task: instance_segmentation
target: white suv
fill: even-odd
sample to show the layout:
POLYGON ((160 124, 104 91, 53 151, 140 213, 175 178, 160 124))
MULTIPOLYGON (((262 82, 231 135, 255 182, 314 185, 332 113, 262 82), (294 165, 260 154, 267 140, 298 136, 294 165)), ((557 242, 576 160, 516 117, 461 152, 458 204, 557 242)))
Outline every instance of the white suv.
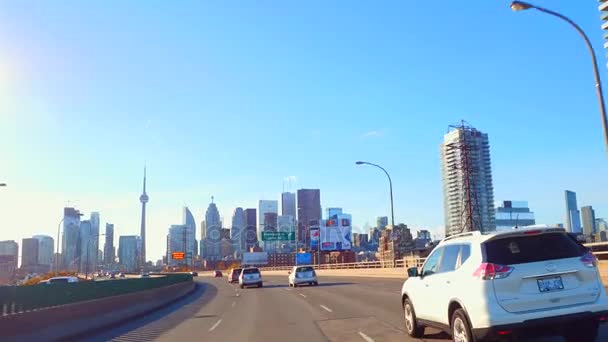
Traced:
POLYGON ((567 341, 587 342, 596 340, 599 324, 608 320, 608 299, 598 271, 597 260, 588 250, 560 228, 525 228, 508 231, 487 233, 473 232, 459 234, 444 239, 429 255, 420 271, 416 268, 408 268, 408 279, 404 282, 401 293, 407 333, 413 337, 422 337, 425 327, 436 327, 450 334, 454 341, 466 342, 499 339, 517 339, 521 337, 541 335, 563 335, 567 341))

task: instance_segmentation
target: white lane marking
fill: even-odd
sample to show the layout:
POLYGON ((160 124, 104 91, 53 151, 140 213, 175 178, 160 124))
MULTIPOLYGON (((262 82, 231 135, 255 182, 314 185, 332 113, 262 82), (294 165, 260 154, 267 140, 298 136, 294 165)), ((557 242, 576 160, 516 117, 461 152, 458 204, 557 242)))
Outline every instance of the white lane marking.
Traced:
POLYGON ((304 298, 306 298, 306 295, 305 295, 301 293, 300 294, 298 294, 304 298))
POLYGON ((331 309, 323 305, 320 305, 320 307, 329 312, 333 312, 331 309))
POLYGON ((209 332, 211 332, 216 328, 217 328, 222 321, 222 319, 219 319, 209 330, 209 332))
POLYGON ((367 342, 374 342, 374 340, 372 338, 360 331, 357 333, 367 342))
POLYGON ((233 302, 231 306, 234 307, 236 306, 236 302, 233 302))

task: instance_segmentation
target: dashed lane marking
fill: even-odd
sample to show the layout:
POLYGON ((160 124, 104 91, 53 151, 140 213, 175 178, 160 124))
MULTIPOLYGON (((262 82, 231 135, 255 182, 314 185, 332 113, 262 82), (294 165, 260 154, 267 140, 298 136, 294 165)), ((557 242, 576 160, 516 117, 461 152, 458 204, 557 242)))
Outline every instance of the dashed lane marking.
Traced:
POLYGON ((329 312, 333 312, 334 311, 329 308, 323 305, 320 305, 320 307, 329 312))
POLYGON ((219 319, 209 330, 209 332, 211 332, 216 328, 217 328, 222 321, 222 319, 219 319))
POLYGON ((374 342, 374 340, 372 338, 360 331, 357 333, 367 342, 374 342))

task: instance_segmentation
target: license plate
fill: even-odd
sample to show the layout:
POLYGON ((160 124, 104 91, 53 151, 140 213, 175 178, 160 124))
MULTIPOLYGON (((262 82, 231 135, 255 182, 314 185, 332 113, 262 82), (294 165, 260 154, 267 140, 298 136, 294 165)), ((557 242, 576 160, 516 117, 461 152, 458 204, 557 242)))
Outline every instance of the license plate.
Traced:
POLYGON ((562 279, 559 275, 558 277, 545 278, 541 279, 537 279, 537 281, 540 292, 546 292, 565 289, 564 288, 562 280, 562 279))

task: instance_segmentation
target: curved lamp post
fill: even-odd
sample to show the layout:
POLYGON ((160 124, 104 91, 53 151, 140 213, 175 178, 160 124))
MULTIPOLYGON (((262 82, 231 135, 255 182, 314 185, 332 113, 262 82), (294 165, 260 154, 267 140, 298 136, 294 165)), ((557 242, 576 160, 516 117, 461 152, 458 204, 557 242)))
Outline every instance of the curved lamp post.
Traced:
POLYGON ((595 84, 599 105, 600 112, 603 128, 606 151, 608 154, 608 120, 605 109, 605 105, 601 83, 596 57, 593 48, 589 39, 583 30, 574 22, 569 18, 557 12, 522 1, 514 1, 509 5, 513 11, 521 11, 530 9, 534 9, 561 19, 565 21, 573 27, 574 27, 584 40, 586 44, 591 56, 595 80, 595 84))

